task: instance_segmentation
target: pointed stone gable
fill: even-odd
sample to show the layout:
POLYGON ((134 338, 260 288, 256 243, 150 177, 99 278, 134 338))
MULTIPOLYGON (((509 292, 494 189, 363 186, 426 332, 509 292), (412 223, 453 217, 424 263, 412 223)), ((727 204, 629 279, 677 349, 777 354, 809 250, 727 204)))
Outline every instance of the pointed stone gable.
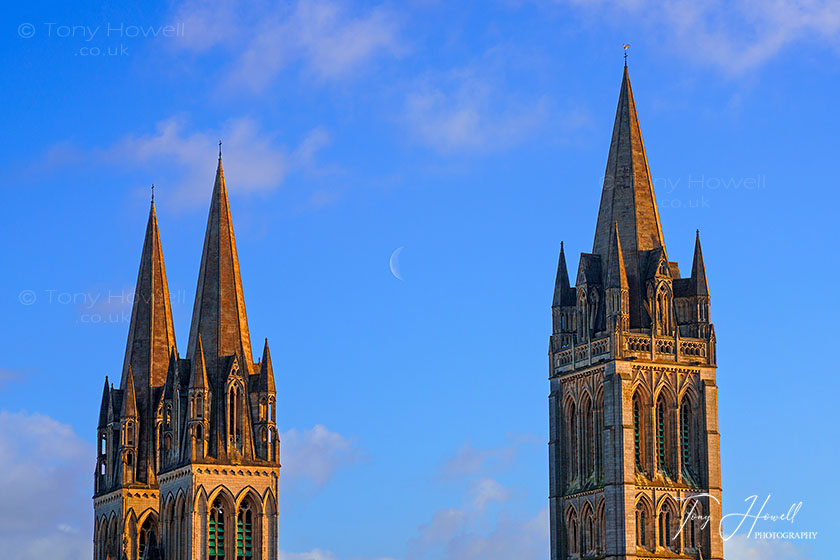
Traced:
POLYGON ((253 361, 238 259, 221 157, 218 164, 208 219, 189 339, 188 358, 192 359, 198 347, 198 337, 201 336, 207 373, 212 384, 222 374, 219 369, 220 357, 234 355, 244 356, 244 367, 248 369, 253 361))

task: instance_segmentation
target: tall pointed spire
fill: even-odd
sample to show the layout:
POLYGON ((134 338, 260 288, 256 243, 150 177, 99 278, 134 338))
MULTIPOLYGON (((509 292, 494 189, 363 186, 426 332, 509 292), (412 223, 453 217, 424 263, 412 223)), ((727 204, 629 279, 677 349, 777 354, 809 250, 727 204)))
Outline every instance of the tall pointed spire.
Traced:
POLYGON ((219 376, 219 358, 236 354, 244 357, 244 368, 249 368, 253 360, 235 240, 221 156, 218 163, 210 207, 201 262, 189 340, 188 358, 192 359, 198 347, 198 336, 202 339, 204 359, 211 382, 219 376))
POLYGON ((616 221, 622 234, 626 265, 635 266, 628 257, 632 253, 664 246, 663 237, 645 150, 639 124, 627 67, 625 66, 607 163, 593 248, 593 252, 606 259, 610 242, 610 233, 613 225, 616 221))
POLYGON ((709 294, 704 261, 701 246, 699 234, 699 230, 697 230, 691 275, 692 287, 694 291, 693 295, 704 296, 708 296, 709 294))
POLYGON ((134 297, 123 369, 123 377, 130 367, 137 377, 135 380, 140 397, 145 400, 149 392, 148 387, 163 386, 168 366, 170 353, 176 346, 169 293, 154 201, 150 209, 134 297))
POLYGON ((631 326, 640 327, 645 325, 647 316, 642 297, 644 290, 642 285, 647 275, 647 256, 644 252, 656 249, 664 250, 664 241, 652 183, 627 67, 625 67, 618 102, 602 192, 592 252, 600 257, 602 262, 607 262, 613 227, 617 228, 621 235, 621 244, 627 279, 630 291, 629 320, 631 326))
POLYGON ((553 302, 551 306, 556 307, 564 305, 573 305, 574 298, 571 298, 571 304, 569 296, 570 284, 566 263, 563 243, 561 240, 561 245, 558 263, 553 302))
POLYGON ((275 385, 273 369, 268 343, 268 339, 266 337, 263 352, 257 390, 261 392, 275 392, 275 385))

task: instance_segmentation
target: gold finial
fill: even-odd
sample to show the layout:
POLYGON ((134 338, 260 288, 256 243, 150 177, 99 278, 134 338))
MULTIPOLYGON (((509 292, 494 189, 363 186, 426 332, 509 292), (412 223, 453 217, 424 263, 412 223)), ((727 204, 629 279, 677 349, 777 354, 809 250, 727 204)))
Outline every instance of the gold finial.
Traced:
POLYGON ((624 57, 625 67, 627 64, 627 60, 628 52, 627 52, 630 46, 630 44, 623 44, 624 53, 624 57))

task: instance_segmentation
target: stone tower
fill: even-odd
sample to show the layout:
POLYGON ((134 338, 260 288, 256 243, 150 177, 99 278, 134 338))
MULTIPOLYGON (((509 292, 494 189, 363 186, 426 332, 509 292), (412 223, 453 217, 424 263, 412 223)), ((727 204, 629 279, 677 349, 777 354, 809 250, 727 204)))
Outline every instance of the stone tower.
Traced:
POLYGON ((698 231, 690 276, 682 278, 677 263, 668 259, 629 77, 625 65, 606 169, 592 252, 581 253, 574 286, 570 284, 562 242, 552 306, 552 332, 549 351, 550 365, 550 511, 552 560, 591 557, 611 559, 664 558, 722 559, 722 542, 717 529, 721 514, 721 495, 714 325, 710 322, 710 299, 698 231))
POLYGON ((276 397, 273 371, 267 340, 259 363, 253 361, 235 241, 223 169, 220 154, 208 219, 186 359, 180 357, 176 347, 171 310, 155 207, 152 201, 142 254, 119 390, 105 382, 99 420, 94 502, 95 520, 93 560, 276 560, 279 447, 275 422, 276 397))

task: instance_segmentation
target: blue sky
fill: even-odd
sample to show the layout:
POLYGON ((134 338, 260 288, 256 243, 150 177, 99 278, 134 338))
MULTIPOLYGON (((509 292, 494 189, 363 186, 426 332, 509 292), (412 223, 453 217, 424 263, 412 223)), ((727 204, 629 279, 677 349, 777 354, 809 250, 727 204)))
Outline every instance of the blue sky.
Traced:
POLYGON ((284 435, 280 533, 284 560, 547 558, 547 349, 553 281, 560 240, 564 240, 573 275, 578 252, 590 250, 622 67, 622 42, 630 43, 630 71, 669 254, 688 271, 696 228, 701 230, 718 341, 720 425, 725 512, 744 512, 746 497, 772 495, 769 507, 785 512, 794 501, 804 503, 793 525, 759 528, 820 531, 816 541, 768 543, 742 538, 728 542, 728 558, 830 558, 837 491, 826 479, 840 458, 832 419, 840 383, 832 360, 838 257, 836 229, 840 8, 830 2, 776 2, 524 1, 379 3, 309 0, 241 5, 225 1, 122 6, 115 3, 37 3, 5 5, 0 60, 4 69, 2 169, 4 264, 0 302, 5 327, 0 342, 0 491, 0 546, 25 560, 61 550, 67 559, 89 557, 93 443, 103 376, 119 376, 151 185, 156 184, 156 200, 178 343, 185 349, 219 137, 224 140, 225 166, 253 342, 269 337, 278 385, 278 422, 284 435), (389 256, 401 246, 399 281, 389 270, 389 256))

